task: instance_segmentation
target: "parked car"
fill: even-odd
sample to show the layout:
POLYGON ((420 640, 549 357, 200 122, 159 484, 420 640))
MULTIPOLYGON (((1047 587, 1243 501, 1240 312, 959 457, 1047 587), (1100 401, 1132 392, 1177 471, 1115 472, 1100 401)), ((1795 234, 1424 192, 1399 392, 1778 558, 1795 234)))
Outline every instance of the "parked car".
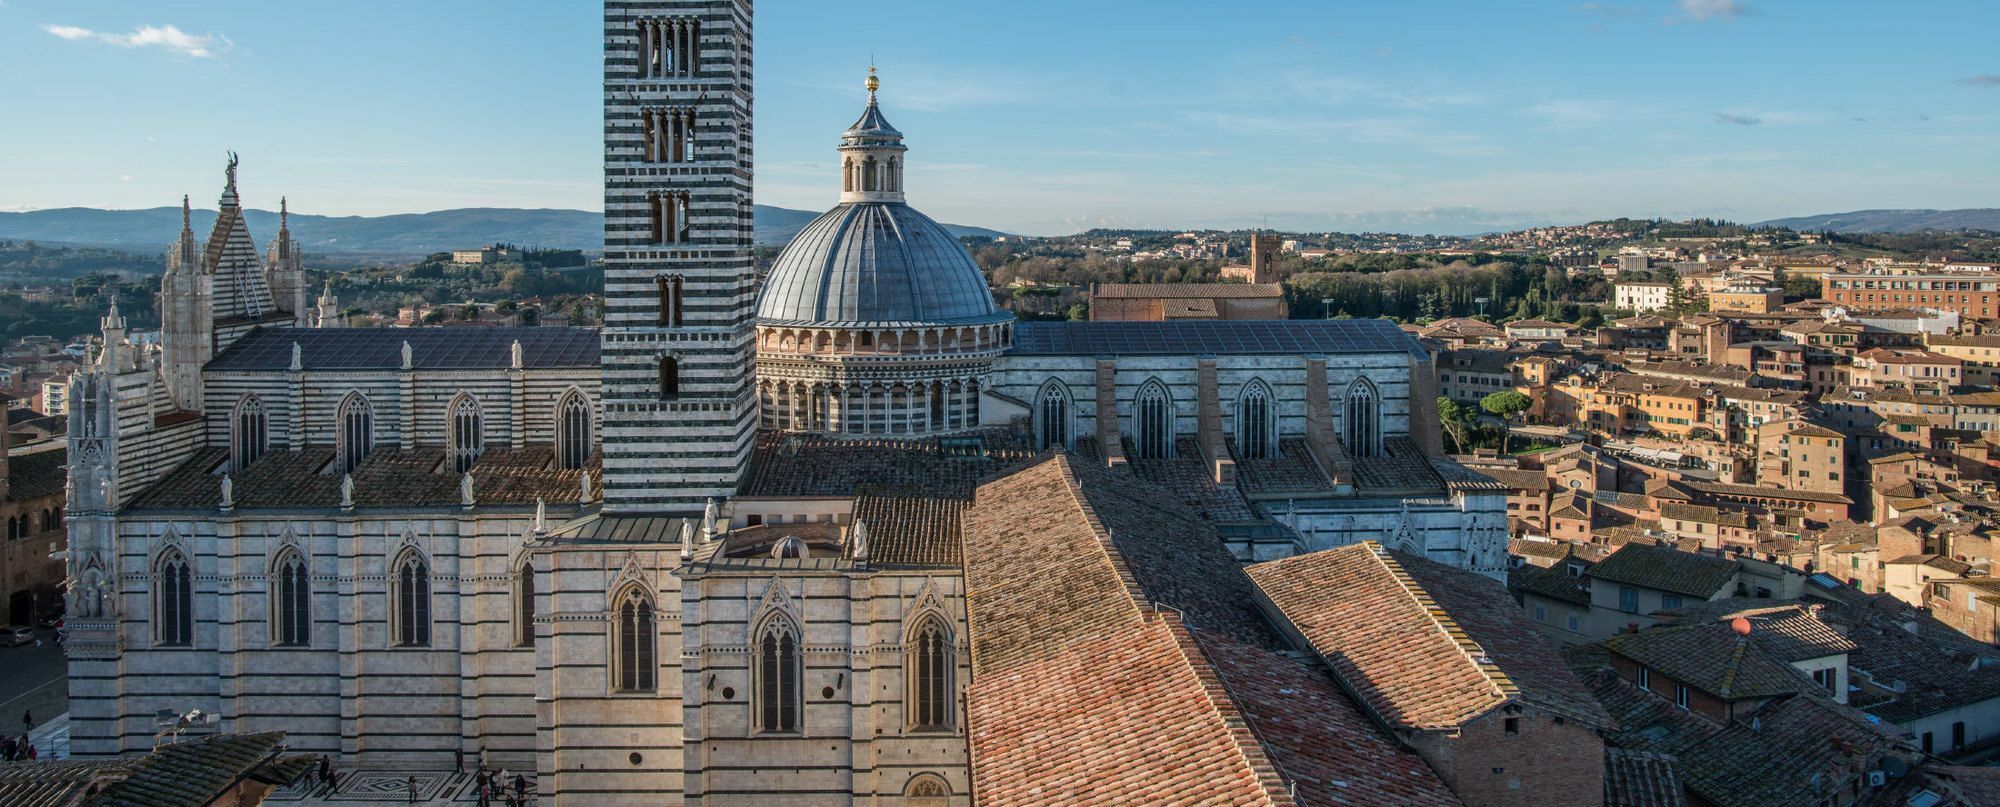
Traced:
POLYGON ((0 638, 4 640, 8 646, 16 646, 33 643, 35 639, 35 632, 33 628, 26 626, 10 626, 0 638))

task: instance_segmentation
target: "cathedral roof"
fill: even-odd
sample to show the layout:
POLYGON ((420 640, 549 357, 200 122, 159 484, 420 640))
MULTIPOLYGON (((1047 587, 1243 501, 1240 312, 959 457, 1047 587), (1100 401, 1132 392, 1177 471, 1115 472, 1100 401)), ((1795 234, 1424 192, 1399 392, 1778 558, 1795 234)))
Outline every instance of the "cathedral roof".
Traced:
MULTIPOLYGON (((460 476, 449 472, 445 449, 433 447, 405 449, 378 447, 370 451, 353 473, 353 500, 357 507, 409 507, 460 506, 460 476)), ((581 492, 580 474, 591 473, 595 489, 601 490, 600 459, 594 455, 587 470, 555 468, 555 450, 545 445, 522 448, 486 448, 471 466, 475 501, 481 505, 533 505, 538 498, 552 504, 575 502, 581 492)), ((340 505, 341 476, 330 471, 337 456, 331 447, 318 446, 295 450, 273 450, 231 477, 236 508, 332 508, 340 505)), ((130 506, 136 509, 206 509, 220 506, 222 476, 217 470, 227 459, 227 448, 203 448, 134 497, 130 506)))
POLYGON ((895 323, 966 324, 1006 321, 1011 316, 997 310, 981 270, 957 239, 942 226, 904 203, 854 202, 839 205, 803 228, 776 260, 764 284, 757 315, 763 324, 830 324, 895 323))
POLYGON ((512 343, 520 341, 523 351, 523 366, 528 369, 593 368, 599 366, 600 334, 595 328, 538 327, 447 328, 286 328, 260 329, 238 340, 208 363, 208 370, 281 371, 290 368, 294 343, 298 344, 302 369, 312 371, 343 370, 399 370, 402 366, 402 345, 409 343, 413 370, 504 369, 512 366, 512 343))
POLYGON ((873 141, 877 140, 888 141, 900 140, 904 136, 887 121, 871 92, 871 98, 863 114, 844 134, 844 138, 849 142, 873 141))
POLYGON ((1344 320, 1256 320, 1070 322, 1023 321, 1014 326, 1015 340, 1011 355, 1262 355, 1403 353, 1419 357, 1426 356, 1421 347, 1391 321, 1371 319, 1344 320))

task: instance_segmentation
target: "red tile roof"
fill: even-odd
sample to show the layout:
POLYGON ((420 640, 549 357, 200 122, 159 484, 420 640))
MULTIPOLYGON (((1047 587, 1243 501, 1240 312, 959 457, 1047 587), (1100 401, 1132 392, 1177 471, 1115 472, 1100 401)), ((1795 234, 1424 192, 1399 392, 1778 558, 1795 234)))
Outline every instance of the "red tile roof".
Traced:
POLYGON ((1386 724, 1409 730, 1451 730, 1504 705, 1521 701, 1596 726, 1609 725, 1609 718, 1565 666, 1560 656, 1498 583, 1476 574, 1406 554, 1389 552, 1370 540, 1360 544, 1254 565, 1247 572, 1272 605, 1386 724))

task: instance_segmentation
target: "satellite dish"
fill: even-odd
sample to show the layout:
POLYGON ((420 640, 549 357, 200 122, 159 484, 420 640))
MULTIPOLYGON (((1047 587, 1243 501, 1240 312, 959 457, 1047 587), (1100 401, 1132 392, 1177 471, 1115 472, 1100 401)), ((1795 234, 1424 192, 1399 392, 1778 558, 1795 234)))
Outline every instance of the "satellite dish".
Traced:
POLYGON ((1909 774, 1909 766, 1902 758, 1894 756, 1888 756, 1883 759, 1882 768, 1891 778, 1901 778, 1909 774))

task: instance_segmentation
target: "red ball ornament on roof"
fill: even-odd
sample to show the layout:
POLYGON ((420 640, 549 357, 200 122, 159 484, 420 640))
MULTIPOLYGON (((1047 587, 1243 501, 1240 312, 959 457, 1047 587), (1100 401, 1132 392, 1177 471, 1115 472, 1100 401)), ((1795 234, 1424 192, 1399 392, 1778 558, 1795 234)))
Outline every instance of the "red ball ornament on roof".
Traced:
POLYGON ((1739 616, 1731 620, 1731 627, 1733 631, 1742 636, 1748 636, 1752 631, 1752 626, 1750 621, 1747 617, 1739 616))

